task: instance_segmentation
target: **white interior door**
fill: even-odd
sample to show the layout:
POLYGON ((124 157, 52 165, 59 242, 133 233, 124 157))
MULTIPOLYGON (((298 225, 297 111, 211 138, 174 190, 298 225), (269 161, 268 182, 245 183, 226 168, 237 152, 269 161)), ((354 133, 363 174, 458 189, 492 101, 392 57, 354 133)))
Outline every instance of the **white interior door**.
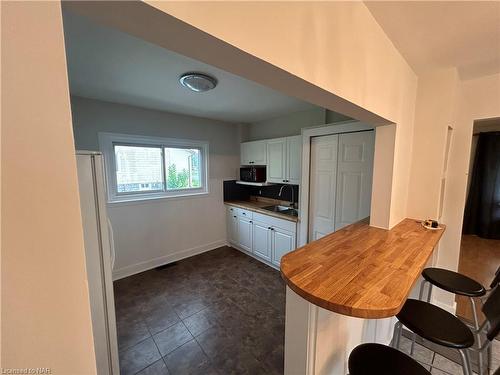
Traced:
POLYGON ((338 135, 329 135, 327 136, 315 137, 311 139, 310 195, 309 218, 309 241, 313 241, 335 231, 335 210, 337 166, 338 148, 338 135))
POLYGON ((370 212, 372 183, 374 146, 375 136, 374 131, 364 131, 366 132, 348 133, 339 135, 337 182, 337 193, 335 215, 335 231, 343 227, 369 216, 370 212))

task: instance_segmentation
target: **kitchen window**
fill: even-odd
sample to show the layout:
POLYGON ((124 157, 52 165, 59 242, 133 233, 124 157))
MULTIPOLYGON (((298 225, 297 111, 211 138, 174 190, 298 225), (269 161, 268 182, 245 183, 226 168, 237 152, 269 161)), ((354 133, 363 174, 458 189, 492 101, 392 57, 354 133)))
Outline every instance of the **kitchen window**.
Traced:
POLYGON ((208 142, 199 141, 150 137, 108 133, 99 133, 99 146, 104 156, 106 167, 109 202, 121 202, 160 198, 207 194, 208 190, 207 182, 208 158, 208 142))

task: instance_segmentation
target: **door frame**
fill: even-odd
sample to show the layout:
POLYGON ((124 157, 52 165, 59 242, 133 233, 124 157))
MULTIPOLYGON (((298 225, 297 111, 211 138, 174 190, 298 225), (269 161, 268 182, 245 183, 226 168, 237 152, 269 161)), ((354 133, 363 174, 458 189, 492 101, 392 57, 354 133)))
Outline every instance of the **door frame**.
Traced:
POLYGON ((299 216, 297 236, 297 247, 301 247, 308 243, 309 238, 309 210, 310 188, 310 171, 311 149, 311 138, 315 137, 347 133, 374 130, 374 126, 357 121, 348 120, 331 124, 305 128, 302 129, 302 168, 299 205, 299 216))

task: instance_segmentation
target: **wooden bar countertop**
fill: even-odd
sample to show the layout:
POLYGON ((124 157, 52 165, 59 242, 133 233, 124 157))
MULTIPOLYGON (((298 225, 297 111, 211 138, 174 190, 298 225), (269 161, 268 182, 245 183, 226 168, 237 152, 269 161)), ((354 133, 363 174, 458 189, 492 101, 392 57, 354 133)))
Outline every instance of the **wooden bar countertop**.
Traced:
POLYGON ((419 221, 412 219, 405 219, 390 230, 371 227, 365 219, 315 241, 285 255, 281 260, 281 273, 288 286, 296 293, 313 304, 340 314, 363 318, 383 318, 393 316, 399 312, 442 235, 446 227, 441 226, 442 230, 430 230, 423 227, 419 221))

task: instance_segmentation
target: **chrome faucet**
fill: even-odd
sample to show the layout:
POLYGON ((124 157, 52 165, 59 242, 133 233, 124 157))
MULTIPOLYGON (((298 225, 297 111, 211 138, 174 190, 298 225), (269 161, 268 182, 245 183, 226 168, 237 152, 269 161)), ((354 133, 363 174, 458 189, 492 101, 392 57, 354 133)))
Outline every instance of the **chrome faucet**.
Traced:
POLYGON ((292 196, 290 204, 291 207, 295 207, 294 196, 294 190, 293 185, 287 185, 285 184, 281 186, 278 196, 281 197, 282 195, 283 189, 287 186, 289 186, 291 189, 292 196))

